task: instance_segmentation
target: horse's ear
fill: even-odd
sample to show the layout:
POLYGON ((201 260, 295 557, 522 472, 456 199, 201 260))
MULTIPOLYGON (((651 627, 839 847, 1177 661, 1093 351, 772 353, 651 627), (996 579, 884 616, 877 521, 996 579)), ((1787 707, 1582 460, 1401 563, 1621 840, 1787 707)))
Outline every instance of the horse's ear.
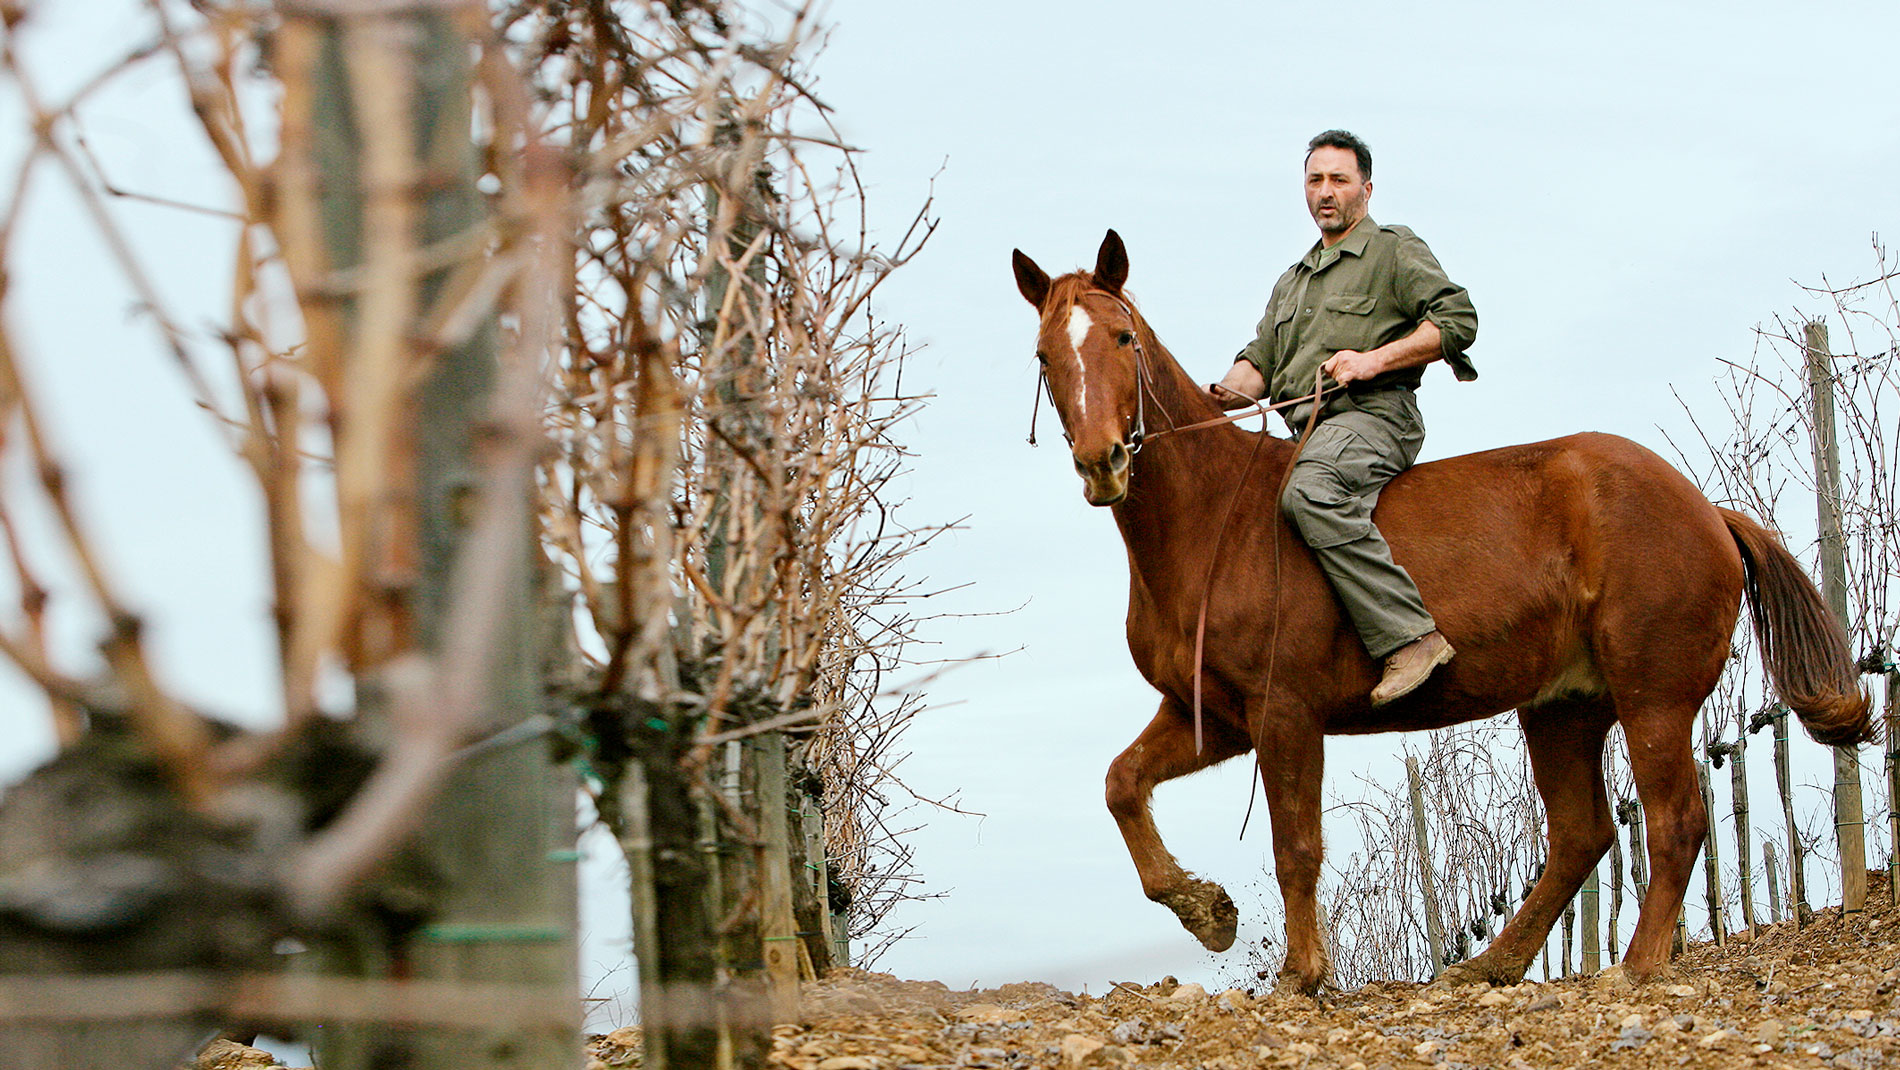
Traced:
POLYGON ((1018 249, 1013 250, 1012 262, 1016 280, 1020 291, 1027 301, 1040 310, 1049 293, 1050 285, 1050 278, 1034 261, 1018 249))
POLYGON ((1114 229, 1109 229, 1100 247, 1093 277, 1095 286, 1119 295, 1128 276, 1129 266, 1126 250, 1122 240, 1114 229))

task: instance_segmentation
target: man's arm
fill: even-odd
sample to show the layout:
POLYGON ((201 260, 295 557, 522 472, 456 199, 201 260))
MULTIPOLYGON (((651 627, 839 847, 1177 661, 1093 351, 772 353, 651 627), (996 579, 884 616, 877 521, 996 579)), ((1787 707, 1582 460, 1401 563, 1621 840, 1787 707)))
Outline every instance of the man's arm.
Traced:
POLYGON ((1357 381, 1368 380, 1386 372, 1425 365, 1443 356, 1442 335, 1437 323, 1425 319, 1408 335, 1370 351, 1339 350, 1322 365, 1324 372, 1342 385, 1357 381))
POLYGON ((1221 381, 1209 386, 1209 393, 1223 409, 1243 408, 1266 393, 1266 381, 1260 370, 1245 356, 1237 358, 1221 381))
POLYGON ((1460 381, 1475 380, 1477 373, 1466 353, 1475 340, 1478 318, 1467 290, 1449 280, 1429 248, 1408 230, 1402 237, 1398 251, 1397 284, 1409 304, 1408 314, 1423 323, 1429 322, 1439 330, 1440 353, 1460 381))

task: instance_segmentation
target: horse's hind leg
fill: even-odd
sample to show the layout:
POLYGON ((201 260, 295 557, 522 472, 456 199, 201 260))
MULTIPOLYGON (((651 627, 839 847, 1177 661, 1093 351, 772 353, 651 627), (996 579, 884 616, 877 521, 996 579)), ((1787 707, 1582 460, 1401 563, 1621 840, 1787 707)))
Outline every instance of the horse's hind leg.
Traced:
POLYGON ((1238 913, 1228 894, 1215 883, 1198 879, 1184 870, 1164 845, 1150 811, 1151 791, 1159 783, 1197 771, 1244 752, 1251 746, 1244 736, 1211 719, 1204 724, 1205 746, 1197 755, 1191 717, 1178 702, 1165 698, 1158 713, 1139 737, 1111 763, 1106 780, 1106 800, 1124 838, 1147 897, 1170 908, 1185 928, 1210 950, 1223 952, 1234 942, 1238 913))
POLYGON ((1609 847, 1614 833, 1606 792, 1602 761, 1605 738, 1616 717, 1608 698, 1590 698, 1551 703, 1519 711, 1534 778, 1546 808, 1548 855, 1545 870, 1516 914, 1482 954, 1450 968, 1444 976, 1451 983, 1513 984, 1520 981, 1563 910, 1609 847))
POLYGON ((1667 962, 1670 944, 1696 858, 1704 842, 1709 820, 1695 779, 1692 732, 1695 707, 1687 706, 1678 709, 1654 708, 1623 716, 1635 784, 1643 804, 1650 868, 1650 881, 1622 967, 1629 979, 1639 981, 1653 977, 1667 962))

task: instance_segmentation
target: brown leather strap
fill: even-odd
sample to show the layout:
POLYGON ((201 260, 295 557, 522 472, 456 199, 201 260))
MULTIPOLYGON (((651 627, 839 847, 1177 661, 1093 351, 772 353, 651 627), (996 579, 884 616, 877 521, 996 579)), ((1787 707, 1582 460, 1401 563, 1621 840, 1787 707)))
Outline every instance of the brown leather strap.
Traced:
MULTIPOLYGON (((1203 751, 1202 683, 1206 619, 1216 569, 1220 560, 1220 551, 1236 505, 1239 493, 1267 436, 1263 433, 1256 441, 1239 478, 1234 482, 1206 574, 1196 624, 1193 687, 1193 716, 1196 755, 1203 751)), ((1317 424, 1321 406, 1318 401, 1326 394, 1343 387, 1323 388, 1324 371, 1316 372, 1314 392, 1304 397, 1270 406, 1256 406, 1256 411, 1289 407, 1308 401, 1315 403, 1273 498, 1275 509, 1289 482, 1293 465, 1317 424)), ((1275 601, 1266 680, 1270 686, 1276 658, 1279 623, 1280 553, 1280 525, 1276 519, 1273 528, 1273 544, 1275 601)), ((1185 431, 1234 421, 1255 414, 1247 411, 1235 417, 1206 421, 1171 430, 1185 431)), ((1169 433, 1163 430, 1152 437, 1169 433)))
POLYGON ((1182 426, 1165 428, 1149 435, 1147 440, 1152 441, 1169 435, 1229 424, 1267 412, 1288 409, 1307 402, 1317 402, 1327 395, 1342 391, 1344 387, 1340 385, 1322 388, 1320 384, 1323 380, 1323 372, 1316 376, 1314 393, 1276 403, 1264 404, 1257 400, 1251 406, 1217 417, 1182 426))

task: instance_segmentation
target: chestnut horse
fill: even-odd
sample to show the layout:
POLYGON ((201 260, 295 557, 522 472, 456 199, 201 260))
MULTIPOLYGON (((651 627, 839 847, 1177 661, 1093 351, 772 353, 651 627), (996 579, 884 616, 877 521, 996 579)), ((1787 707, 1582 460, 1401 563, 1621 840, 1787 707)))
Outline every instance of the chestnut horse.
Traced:
POLYGON ((1394 479, 1380 496, 1374 518, 1458 655, 1410 696, 1375 710, 1368 695, 1379 675, 1312 556, 1274 502, 1296 444, 1226 424, 1169 435, 1168 429, 1219 417, 1218 407, 1175 361, 1123 294, 1129 264, 1120 238, 1109 230, 1093 270, 1052 279, 1018 249, 1012 258, 1019 289, 1041 316, 1037 352, 1090 504, 1110 507, 1126 544, 1131 579, 1126 634, 1136 667, 1163 696, 1155 718, 1109 768, 1105 793, 1149 898, 1166 905, 1209 950, 1232 946, 1238 911, 1221 887, 1188 874, 1163 845, 1148 806, 1156 784, 1256 751, 1288 929, 1281 987, 1315 992, 1331 968, 1317 922, 1323 744, 1326 734, 1432 729, 1516 710, 1548 821, 1548 865, 1514 917, 1483 953, 1451 970, 1454 982, 1517 983, 1560 913, 1613 840, 1601 755, 1610 726, 1622 724, 1646 820, 1651 882, 1622 967, 1636 981, 1663 969, 1675 920, 1707 825, 1692 758, 1692 722, 1723 668, 1744 594, 1752 610, 1769 679, 1815 740, 1828 745, 1868 742, 1874 731, 1843 632, 1794 558, 1758 523, 1714 504, 1651 450, 1616 436, 1584 434, 1420 464, 1394 479), (1192 703, 1199 672, 1206 736, 1198 749, 1192 703), (1206 650, 1197 660, 1194 635, 1205 592, 1206 650))

